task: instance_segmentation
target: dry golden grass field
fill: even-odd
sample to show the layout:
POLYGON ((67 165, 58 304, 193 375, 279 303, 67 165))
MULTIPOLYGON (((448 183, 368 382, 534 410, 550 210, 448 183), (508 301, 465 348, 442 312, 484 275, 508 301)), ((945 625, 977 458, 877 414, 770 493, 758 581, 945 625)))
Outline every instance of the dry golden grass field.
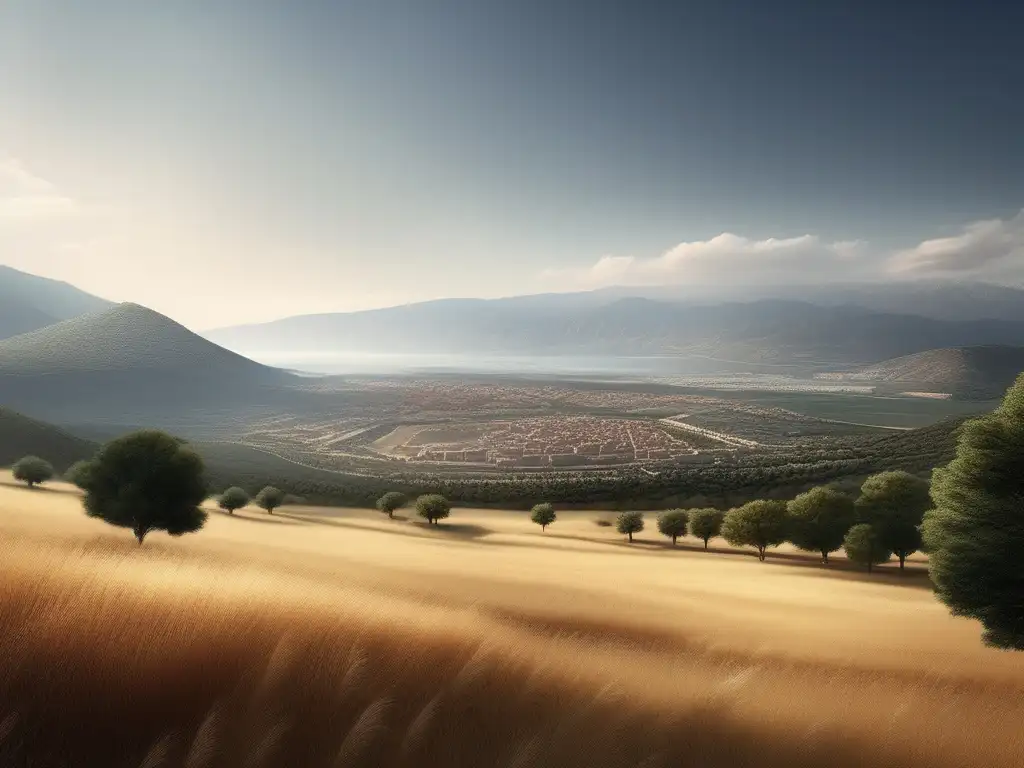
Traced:
POLYGON ((570 513, 542 534, 525 513, 455 509, 448 523, 429 529, 410 519, 390 521, 373 511, 284 508, 272 517, 250 507, 231 517, 213 510, 205 531, 176 539, 155 533, 139 548, 130 533, 84 517, 78 495, 65 485, 31 491, 0 479, 0 767, 342 768, 347 766, 621 768, 850 766, 1018 768, 1024 764, 1024 656, 984 648, 976 624, 947 615, 921 573, 860 575, 839 560, 827 569, 791 552, 763 563, 739 553, 666 546, 654 530, 653 514, 636 544, 593 524, 599 513, 570 513))

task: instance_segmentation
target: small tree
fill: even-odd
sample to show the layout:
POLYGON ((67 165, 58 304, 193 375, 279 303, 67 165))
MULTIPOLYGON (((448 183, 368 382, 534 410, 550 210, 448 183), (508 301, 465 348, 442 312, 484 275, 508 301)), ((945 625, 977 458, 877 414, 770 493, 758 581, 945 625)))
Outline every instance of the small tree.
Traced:
POLYGON ((760 561, 765 561, 767 547, 782 544, 786 539, 788 517, 786 502, 771 500, 756 500, 729 511, 724 517, 721 534, 732 546, 751 546, 756 547, 760 561))
POLYGON ((173 536, 201 530, 208 515, 198 507, 207 496, 202 459, 181 440, 159 431, 142 431, 123 436, 106 444, 91 463, 87 476, 84 501, 86 514, 116 526, 131 528, 139 544, 150 531, 163 530, 173 536))
POLYGON ((91 464, 89 461, 80 460, 71 465, 65 472, 63 476, 65 480, 71 483, 82 490, 86 490, 91 464))
POLYGON ((692 535, 703 540, 705 550, 707 550, 709 539, 720 535, 724 517, 724 513, 714 508, 699 508, 689 511, 689 528, 692 535))
POLYGON ((438 521, 449 517, 451 508, 450 502, 444 496, 437 494, 429 494, 418 497, 415 504, 418 515, 426 519, 429 524, 436 525, 438 521))
POLYGON ((1021 506, 1024 488, 1024 375, 1008 391, 999 409, 962 425, 954 459, 946 466, 934 471, 931 493, 935 508, 927 512, 923 525, 924 543, 929 556, 929 573, 939 599, 956 615, 981 621, 985 645, 1024 651, 1024 518, 1021 506))
POLYGON ((685 536, 688 528, 689 516, 686 510, 680 509, 674 509, 663 512, 659 515, 657 521, 658 530, 663 535, 672 539, 673 547, 677 542, 677 538, 681 536, 685 536))
POLYGON ((540 525, 544 532, 547 526, 555 522, 557 517, 554 507, 549 503, 541 503, 534 506, 531 511, 531 521, 536 524, 540 525))
POLYGON ((630 542, 633 542, 633 534, 641 532, 644 528, 645 523, 641 512, 622 512, 617 516, 616 526, 618 533, 627 535, 630 542))
POLYGON ((844 494, 834 489, 826 487, 818 487, 797 496, 788 505, 790 541, 799 549, 821 553, 823 563, 827 564, 829 553, 842 548, 845 535, 855 521, 855 506, 853 500, 844 494))
POLYGON ((285 503, 285 493, 274 486, 266 486, 259 491, 254 500, 257 506, 272 514, 274 511, 285 503))
POLYGON ((845 537, 843 545, 849 560, 857 564, 866 566, 869 574, 872 570, 874 565, 885 563, 890 559, 892 552, 884 545, 883 540, 878 531, 870 524, 861 523, 850 528, 845 537))
POLYGON ((377 509, 381 512, 388 515, 389 518, 393 518, 394 512, 404 506, 408 502, 404 494, 397 492, 388 492, 377 500, 376 505, 377 509))
POLYGON ((12 474, 15 480, 26 483, 30 488, 50 480, 55 474, 53 467, 50 463, 36 456, 30 455, 22 458, 12 466, 12 474))
POLYGON ((918 550, 922 544, 920 528, 925 512, 932 507, 928 481, 903 471, 891 471, 873 475, 864 482, 856 505, 859 521, 874 526, 884 545, 899 557, 901 572, 904 568, 906 557, 918 550))
POLYGON ((249 502, 249 496, 242 488, 235 486, 227 489, 222 493, 218 500, 218 506, 233 515, 235 510, 245 507, 249 502))

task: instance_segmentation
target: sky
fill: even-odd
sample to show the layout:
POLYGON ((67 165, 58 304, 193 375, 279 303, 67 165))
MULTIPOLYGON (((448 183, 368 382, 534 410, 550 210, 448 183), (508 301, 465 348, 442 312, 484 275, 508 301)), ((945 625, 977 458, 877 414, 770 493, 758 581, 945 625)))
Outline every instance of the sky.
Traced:
POLYGON ((1024 59, 1019 49, 1024 4, 991 0, 748 0, 515 0, 279 0, 0 0, 0 263, 69 282, 106 298, 142 303, 200 330, 311 312, 347 311, 450 296, 489 297, 635 284, 707 284, 953 278, 1024 284, 1024 59))

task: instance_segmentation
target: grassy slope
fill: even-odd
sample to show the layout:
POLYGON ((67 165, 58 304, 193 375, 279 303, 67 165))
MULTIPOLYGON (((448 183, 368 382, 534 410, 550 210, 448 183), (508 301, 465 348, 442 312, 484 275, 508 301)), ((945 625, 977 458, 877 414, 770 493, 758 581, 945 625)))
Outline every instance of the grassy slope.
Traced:
POLYGON ((449 525, 433 530, 371 512, 291 510, 273 518, 245 509, 233 518, 214 512, 205 532, 178 540, 155 535, 139 550, 128 534, 84 517, 73 493, 0 488, 0 513, 11 542, 0 569, 0 697, 7 706, 0 727, 0 764, 202 767, 475 766, 677 766, 791 768, 802 766, 1017 767, 1024 761, 1019 729, 1024 673, 1015 656, 982 647, 975 624, 951 618, 926 590, 892 576, 868 577, 667 548, 640 541, 631 547, 584 516, 568 515, 542 535, 522 517, 458 509, 449 525))
POLYGON ((96 443, 75 436, 50 424, 32 419, 9 409, 0 407, 0 466, 8 466, 24 456, 30 454, 40 456, 51 462, 57 471, 61 472, 77 460, 90 458, 98 447, 96 443))

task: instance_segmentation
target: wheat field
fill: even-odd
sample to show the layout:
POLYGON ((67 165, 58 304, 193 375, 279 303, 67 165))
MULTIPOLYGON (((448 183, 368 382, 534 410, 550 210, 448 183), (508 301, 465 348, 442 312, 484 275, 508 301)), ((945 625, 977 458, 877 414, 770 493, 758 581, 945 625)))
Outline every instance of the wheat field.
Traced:
POLYGON ((827 569, 791 555, 763 563, 735 553, 666 546, 648 529, 630 546, 612 531, 593 525, 598 513, 567 513, 544 534, 523 513, 456 509, 448 522, 430 530, 409 519, 391 521, 373 511, 285 508, 273 517, 249 508, 231 517, 214 510, 204 532, 176 539, 156 534, 138 548, 130 533, 84 517, 77 493, 62 485, 31 491, 0 478, 0 766, 165 768, 412 766, 590 767, 846 766, 1013 767, 1024 765, 1024 656, 983 648, 976 623, 953 618, 933 598, 922 574, 859 574, 837 563, 827 569))

